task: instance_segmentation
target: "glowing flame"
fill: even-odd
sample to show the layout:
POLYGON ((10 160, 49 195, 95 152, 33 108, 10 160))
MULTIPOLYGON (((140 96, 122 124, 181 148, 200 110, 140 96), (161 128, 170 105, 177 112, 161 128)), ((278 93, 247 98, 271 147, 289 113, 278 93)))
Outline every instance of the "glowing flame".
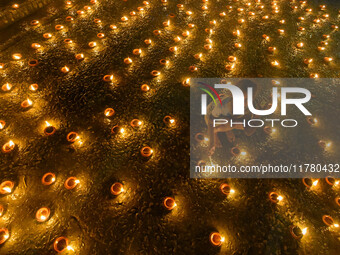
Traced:
POLYGON ((318 184, 318 180, 314 180, 316 181, 313 181, 313 186, 316 186, 318 184))
POLYGON ((221 236, 220 242, 224 242, 225 241, 225 237, 221 236))
POLYGON ((169 121, 172 125, 175 121, 174 119, 170 119, 169 121))
POLYGON ((45 121, 45 123, 47 127, 51 126, 51 124, 47 121, 45 121))
POLYGON ((233 194, 235 193, 235 190, 234 189, 230 189, 230 193, 233 194))
POLYGON ((27 101, 28 105, 32 105, 33 104, 31 100, 28 98, 27 97, 27 101))
POLYGON ((12 147, 15 145, 13 141, 11 139, 9 142, 9 146, 12 147))
POLYGON ((307 232, 307 228, 303 228, 305 229, 302 229, 302 233, 304 236, 307 232))
POLYGON ((283 199, 283 197, 282 196, 278 196, 277 199, 278 201, 282 201, 283 199))
POLYGON ((8 193, 10 193, 12 191, 11 188, 7 187, 3 187, 3 190, 7 192, 8 193))
POLYGON ((75 251, 74 250, 71 246, 67 246, 67 250, 71 251, 75 251))

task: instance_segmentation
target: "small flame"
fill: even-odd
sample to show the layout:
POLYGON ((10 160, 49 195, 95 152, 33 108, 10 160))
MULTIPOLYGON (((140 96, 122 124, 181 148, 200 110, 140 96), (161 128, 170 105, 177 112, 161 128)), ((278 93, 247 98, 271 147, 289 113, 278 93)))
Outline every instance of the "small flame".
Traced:
POLYGON ((120 131, 123 135, 125 133, 125 129, 123 128, 121 128, 120 131))
POLYGON ((302 233, 304 236, 307 232, 307 228, 303 228, 305 229, 302 229, 302 233))
POLYGON ((225 241, 225 237, 223 236, 221 236, 220 242, 224 242, 225 241))
POLYGON ((13 141, 11 139, 9 142, 9 146, 11 147, 15 145, 13 141))
POLYGON ((3 190, 7 192, 8 193, 10 193, 12 191, 11 188, 7 187, 3 187, 3 190))
POLYGON ((313 186, 316 186, 318 184, 318 180, 316 180, 313 182, 313 186))
POLYGON ((170 123, 172 124, 176 121, 174 119, 170 119, 170 123))
POLYGON ((283 199, 283 197, 282 196, 278 196, 277 199, 278 201, 282 201, 283 199))
POLYGON ((32 105, 33 104, 31 100, 28 98, 27 97, 27 101, 28 105, 32 105))
POLYGON ((71 251, 75 251, 74 250, 71 246, 67 246, 67 250, 71 251))
POLYGON ((47 121, 45 121, 45 123, 47 127, 51 126, 51 124, 47 121))
POLYGON ((77 178, 75 181, 76 184, 79 184, 80 182, 77 178))
POLYGON ((230 189, 230 193, 233 194, 235 193, 235 190, 234 189, 230 189))

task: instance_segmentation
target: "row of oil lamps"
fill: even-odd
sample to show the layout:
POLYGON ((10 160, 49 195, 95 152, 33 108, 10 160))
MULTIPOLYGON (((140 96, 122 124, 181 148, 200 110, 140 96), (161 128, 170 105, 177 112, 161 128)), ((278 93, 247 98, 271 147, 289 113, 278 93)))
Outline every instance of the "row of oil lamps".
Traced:
MULTIPOLYGON (((55 251, 60 252, 67 250, 73 250, 72 246, 69 246, 67 237, 58 237, 54 242, 54 247, 55 251)), ((50 216, 50 209, 46 207, 43 207, 36 211, 36 220, 39 222, 44 222, 48 220, 50 216)), ((302 229, 296 225, 292 225, 289 230, 292 236, 296 239, 301 239, 307 232, 307 228, 302 229)), ((215 246, 221 246, 225 239, 219 232, 214 232, 210 234, 209 241, 215 246)), ((13 191, 14 183, 10 181, 5 181, 0 184, 0 194, 9 194, 13 191)), ((110 189, 111 195, 117 196, 125 192, 123 184, 119 182, 115 182, 110 189)), ((170 211, 177 207, 177 203, 173 197, 166 197, 163 201, 163 206, 170 211)), ((45 173, 41 180, 43 185, 52 185, 56 180, 56 176, 52 173, 45 173)), ((328 215, 323 215, 322 219, 325 225, 333 229, 337 229, 340 224, 335 223, 332 217, 328 215)), ((64 184, 65 188, 70 190, 76 187, 81 182, 75 177, 69 177, 64 184)), ((220 190, 222 194, 228 196, 235 193, 235 190, 231 188, 229 184, 223 182, 220 186, 220 190)), ((276 192, 269 192, 269 199, 272 203, 279 204, 284 198, 276 192)), ((0 231, 0 244, 4 244, 10 236, 8 229, 2 228, 0 231)), ((317 186, 318 180, 314 181, 312 179, 304 178, 303 182, 306 187, 317 186)), ((340 196, 335 199, 336 204, 340 207, 340 196)), ((0 217, 3 215, 4 209, 0 204, 0 217)), ((328 182, 331 180, 325 180, 328 182)))

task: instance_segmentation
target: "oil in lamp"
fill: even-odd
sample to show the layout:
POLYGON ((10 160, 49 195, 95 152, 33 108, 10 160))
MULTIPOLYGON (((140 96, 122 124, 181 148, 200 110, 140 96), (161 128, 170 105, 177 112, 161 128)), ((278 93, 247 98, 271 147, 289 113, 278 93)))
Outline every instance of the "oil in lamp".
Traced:
POLYGON ((38 84, 32 84, 29 86, 29 90, 33 91, 33 92, 37 90, 38 88, 38 84))
POLYGON ((223 194, 227 196, 231 194, 235 193, 235 190, 230 188, 229 184, 225 183, 223 183, 220 185, 220 189, 223 194))
POLYGON ((84 54, 83 53, 79 53, 75 55, 75 58, 78 60, 83 60, 84 58, 84 54))
POLYGON ((141 155, 144 157, 150 157, 153 153, 153 151, 150 147, 146 146, 147 147, 143 147, 141 150, 141 155))
POLYGON ((128 57, 129 58, 125 58, 124 61, 125 64, 131 64, 132 63, 132 59, 128 57))
POLYGON ((47 136, 53 135, 56 131, 56 128, 53 126, 47 121, 45 121, 46 127, 44 129, 44 134, 47 136))
POLYGON ((330 35, 324 34, 323 37, 325 39, 329 39, 330 37, 330 35))
POLYGON ((4 129, 5 125, 6 125, 5 121, 1 120, 0 121, 0 130, 4 129))
POLYGON ((0 231, 0 245, 6 242, 9 237, 9 232, 7 228, 1 228, 0 231))
POLYGON ((150 88, 147 84, 143 84, 141 87, 141 90, 144 92, 146 92, 150 90, 150 88))
POLYGON ((22 55, 18 53, 16 53, 12 55, 12 59, 15 60, 20 60, 22 57, 22 55))
POLYGON ((54 174, 50 172, 45 174, 44 174, 41 181, 42 181, 42 184, 47 186, 53 184, 55 182, 56 178, 55 174, 54 174))
POLYGON ((193 12, 191 11, 186 11, 186 15, 188 15, 189 16, 193 14, 193 12))
POLYGON ((8 83, 7 83, 3 85, 2 88, 3 91, 6 92, 10 91, 12 89, 12 85, 8 83))
POLYGON ((74 251, 74 250, 69 244, 69 240, 65 237, 58 237, 54 242, 53 246, 55 251, 59 253, 61 253, 65 251, 74 251))
POLYGON ((5 181, 1 183, 0 186, 0 194, 9 194, 13 191, 14 185, 15 184, 11 181, 5 181))
POLYGON ((307 228, 301 229, 300 227, 292 225, 291 227, 290 225, 290 232, 293 237, 293 238, 298 240, 302 238, 307 232, 307 228))
POLYGON ((141 121, 137 119, 133 119, 130 123, 131 126, 134 127, 138 127, 142 125, 142 121, 141 121))
POLYGON ((118 182, 117 182, 113 184, 110 189, 111 193, 112 194, 116 196, 122 193, 123 191, 124 193, 124 189, 123 184, 122 184, 118 182))
POLYGON ((44 33, 43 36, 45 39, 49 39, 52 38, 52 34, 50 33, 44 33))
POLYGON ((64 73, 68 73, 70 71, 69 67, 65 66, 61 68, 61 71, 64 73))
POLYGON ((153 33, 158 36, 162 33, 161 32, 160 30, 154 30, 153 33))
POLYGON ((97 43, 92 41, 93 42, 89 42, 89 44, 88 44, 90 48, 93 48, 97 46, 97 43))
POLYGON ((50 209, 46 207, 43 207, 39 209, 36 213, 36 220, 39 222, 44 222, 49 219, 50 213, 50 209))
POLYGON ((64 186, 65 188, 69 190, 73 189, 81 182, 75 177, 70 177, 65 181, 64 186))
POLYGON ((335 30, 339 28, 338 27, 337 25, 331 25, 331 28, 335 30))
POLYGON ((112 108, 109 108, 105 109, 104 113, 106 117, 112 117, 115 113, 114 109, 112 108))
POLYGON ((175 124, 175 119, 170 116, 165 116, 163 119, 163 121, 165 124, 170 126, 175 124))
POLYGON ((167 210, 173 210, 177 205, 174 199, 175 198, 170 197, 166 197, 163 202, 163 204, 167 210))
POLYGON ((211 243, 215 246, 221 246, 224 241, 225 241, 225 239, 222 235, 221 237, 221 234, 217 232, 213 232, 212 234, 211 232, 209 239, 211 243))
POLYGON ((73 143, 78 139, 80 138, 78 134, 79 133, 73 132, 69 132, 71 133, 68 133, 67 137, 67 141, 73 143))
POLYGON ((272 203, 278 203, 283 200, 283 197, 279 195, 275 192, 271 192, 270 194, 269 192, 269 198, 272 203))
POLYGON ((298 31, 305 31, 305 28, 303 27, 298 27, 298 31))
POLYGON ((318 49, 319 51, 323 51, 327 48, 319 46, 318 49))

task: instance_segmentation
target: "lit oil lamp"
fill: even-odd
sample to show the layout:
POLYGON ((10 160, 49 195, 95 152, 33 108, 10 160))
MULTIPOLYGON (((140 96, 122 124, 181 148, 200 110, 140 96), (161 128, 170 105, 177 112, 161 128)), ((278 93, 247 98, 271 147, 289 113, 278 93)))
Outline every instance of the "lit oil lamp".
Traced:
POLYGON ((111 26, 110 24, 110 29, 112 30, 116 30, 117 28, 117 26, 112 24, 111 26))
POLYGON ((311 73, 310 76, 310 78, 319 78, 319 74, 315 73, 311 73))
POLYGON ((335 199, 336 204, 340 207, 340 197, 338 197, 336 198, 335 199))
POLYGON ((133 119, 130 123, 131 126, 134 127, 138 127, 142 125, 142 121, 141 121, 137 119, 133 119))
POLYGON ((323 221, 325 225, 330 227, 339 228, 339 224, 335 223, 334 222, 333 218, 331 216, 327 215, 323 215, 322 218, 323 221))
POLYGON ((52 34, 50 33, 44 33, 43 36, 45 39, 49 39, 52 38, 52 34))
POLYGON ((313 180, 310 178, 303 178, 302 181, 304 185, 308 188, 310 188, 314 186, 317 186, 319 181, 317 180, 319 179, 313 180))
POLYGON ((274 53, 276 51, 276 47, 268 47, 268 51, 271 53, 274 53))
POLYGON ((223 12, 218 14, 220 15, 218 16, 223 17, 227 15, 225 14, 227 13, 223 12))
POLYGON ((237 48, 241 48, 242 46, 243 45, 239 43, 235 43, 234 46, 237 48))
POLYGON ((333 58, 331 57, 324 57, 324 61, 328 63, 329 63, 333 61, 333 58))
POLYGON ((14 9, 18 9, 19 8, 19 4, 16 4, 16 3, 12 5, 13 10, 14 9))
POLYGON ((280 20, 279 23, 281 24, 285 24, 285 20, 280 20))
POLYGON ((298 27, 298 31, 305 31, 305 28, 303 27, 298 27))
POLYGON ((85 12, 82 10, 78 10, 77 13, 79 15, 83 15, 85 12))
POLYGON ((211 50, 212 49, 212 45, 210 44, 205 44, 204 47, 206 50, 211 50))
POLYGON ((276 60, 274 61, 273 62, 272 60, 271 65, 276 67, 280 66, 279 62, 276 60))
POLYGON ((283 197, 279 195, 275 192, 271 192, 270 194, 269 192, 269 197, 270 201, 274 203, 278 203, 283 200, 283 197))
POLYGON ((124 193, 124 189, 123 184, 122 184, 118 182, 117 182, 113 184, 110 189, 111 193, 112 194, 116 196, 122 193, 123 191, 124 193))
POLYGON ((229 184, 225 183, 223 183, 220 185, 220 189, 223 194, 227 196, 231 195, 229 194, 234 194, 235 192, 235 190, 230 188, 229 184))
POLYGON ((153 42, 152 41, 151 39, 148 39, 144 40, 144 42, 145 44, 149 45, 153 42))
POLYGON ((72 44, 73 42, 71 39, 67 38, 68 39, 64 39, 64 43, 68 44, 72 44))
POLYGON ((270 37, 268 35, 264 34, 262 35, 263 39, 265 39, 266 41, 270 41, 270 37))
POLYGON ((11 90, 12 89, 12 85, 8 83, 4 84, 2 87, 2 91, 7 92, 11 90))
POLYGON ((106 110, 105 108, 104 115, 107 117, 112 117, 115 113, 115 112, 113 108, 107 108, 106 110))
POLYGON ((175 119, 170 116, 165 116, 163 119, 163 121, 165 124, 170 126, 175 124, 175 119))
POLYGON ((323 47, 320 46, 316 48, 320 51, 323 51, 327 48, 323 47))
POLYGON ((30 64, 28 65, 33 67, 38 65, 38 60, 34 59, 30 60, 29 60, 28 64, 30 64))
POLYGON ((153 33, 157 36, 159 36, 161 34, 161 30, 154 30, 153 33))
POLYGON ((170 20, 169 20, 165 22, 163 22, 163 26, 166 27, 170 26, 170 20))
POLYGON ((4 129, 4 128, 6 124, 6 122, 2 120, 0 120, 0 130, 4 129))
POLYGON ((38 84, 32 84, 29 86, 29 90, 35 92, 33 91, 37 91, 38 87, 38 84))
POLYGON ((177 205, 174 199, 175 198, 170 197, 166 197, 163 202, 163 204, 167 210, 173 210, 177 205))
POLYGON ((121 18, 122 23, 123 22, 124 22, 128 21, 128 17, 124 16, 121 18))
POLYGON ((190 78, 188 78, 186 79, 181 83, 185 86, 190 86, 190 78))
POLYGON ((5 210, 3 206, 0 204, 0 217, 2 217, 4 213, 5 210))
POLYGON ((301 42, 297 44, 297 48, 303 48, 304 44, 304 43, 301 42))
POLYGON ((11 140, 10 141, 4 144, 2 148, 3 153, 8 153, 14 150, 15 146, 14 142, 11 140))
POLYGON ((55 182, 56 178, 55 174, 50 172, 45 174, 44 174, 41 181, 42 181, 42 184, 47 186, 53 184, 55 182))
POLYGON ((22 57, 22 55, 18 53, 16 53, 12 55, 12 59, 15 60, 20 60, 22 57))
POLYGON ((99 24, 102 22, 101 20, 96 18, 95 20, 94 18, 94 23, 99 24))
POLYGON ((70 22, 74 20, 75 19, 71 16, 68 16, 64 19, 68 22, 70 22))
POLYGON ((188 26, 190 28, 194 28, 195 26, 195 24, 189 23, 188 26))
POLYGON ((119 133, 124 134, 125 133, 125 129, 120 127, 117 125, 116 125, 112 127, 111 132, 113 134, 118 134, 119 133))
POLYGON ((304 58, 304 62, 307 66, 308 65, 313 62, 313 59, 311 58, 306 58, 305 60, 304 58))
POLYGON ((318 123, 318 119, 313 117, 307 117, 307 121, 309 125, 310 124, 312 126, 316 125, 318 123))
POLYGON ((30 48, 37 49, 41 48, 41 45, 38 43, 34 43, 30 46, 32 47, 30 48))
POLYGON ((190 66, 189 69, 189 71, 194 72, 195 72, 199 69, 195 66, 190 66))
POLYGON ((133 62, 131 58, 127 57, 129 58, 125 58, 124 61, 125 64, 131 64, 133 62))
POLYGON ((263 130, 264 130, 265 133, 269 135, 275 133, 277 130, 274 128, 270 126, 265 126, 263 130))
POLYGON ((198 53, 193 56, 197 59, 200 59, 201 58, 203 54, 202 53, 198 53))
POLYGON ((83 60, 84 58, 84 54, 83 53, 79 53, 75 55, 75 58, 78 60, 83 60))
POLYGON ((88 11, 92 9, 90 6, 84 6, 84 8, 87 12, 88 11))
POLYGON ((326 149, 330 147, 331 147, 332 143, 331 142, 327 142, 323 140, 319 140, 319 142, 318 143, 321 148, 326 149))
POLYGON ((5 64, 4 63, 0 63, 0 70, 3 70, 5 68, 5 64))
POLYGON ((33 20, 29 23, 33 26, 36 26, 40 24, 41 23, 37 20, 33 20))
POLYGON ((215 246, 221 246, 224 241, 225 241, 225 239, 222 235, 221 237, 221 234, 217 232, 213 232, 212 234, 211 232, 209 239, 211 243, 215 246))
POLYGON ((162 59, 159 61, 161 65, 166 65, 170 62, 169 61, 165 59, 162 59))
POLYGON ((80 138, 78 134, 79 133, 73 132, 69 132, 71 133, 68 133, 67 137, 67 141, 71 143, 73 143, 80 138))
POLYGON ((47 221, 50 215, 50 209, 46 207, 43 207, 39 209, 36 213, 36 220, 39 222, 43 222, 47 221))
POLYGON ((150 90, 150 88, 147 84, 143 84, 142 86, 141 84, 141 90, 144 92, 146 92, 150 90))
POLYGON ((89 42, 88 46, 91 48, 93 48, 97 46, 97 43, 92 41, 93 42, 89 42))
POLYGON ((64 73, 68 73, 70 70, 70 68, 66 66, 65 66, 61 68, 61 71, 64 73))
POLYGON ((296 226, 290 226, 290 232, 293 237, 293 238, 298 240, 302 238, 307 232, 307 228, 301 229, 300 227, 296 226))
POLYGON ((65 237, 58 237, 54 242, 53 247, 56 252, 61 253, 65 251, 74 251, 74 250, 69 244, 69 240, 65 237))
POLYGON ((160 72, 156 70, 153 70, 151 73, 152 76, 156 77, 160 75, 160 72))
POLYGON ((331 25, 331 27, 333 30, 337 30, 339 27, 336 25, 331 25))
POLYGON ((228 59, 228 61, 233 62, 234 62, 238 59, 234 56, 229 56, 228 59))
POLYGON ((53 126, 47 121, 45 121, 46 127, 44 129, 44 134, 47 136, 53 135, 56 131, 56 128, 53 126))
POLYGON ((55 28, 55 30, 59 31, 64 29, 64 26, 62 25, 56 25, 55 28))
POLYGON ((147 147, 143 147, 141 150, 141 155, 144 157, 150 157, 153 153, 153 151, 150 147, 146 146, 147 147))
POLYGON ((14 185, 15 184, 11 181, 5 181, 1 183, 0 186, 0 194, 9 194, 13 191, 14 185))
POLYGON ((112 75, 105 75, 103 78, 104 81, 107 82, 112 82, 114 78, 115 77, 111 74, 112 75))
POLYGON ((73 189, 81 182, 75 177, 70 177, 65 181, 64 186, 65 188, 69 190, 73 189))
POLYGON ((330 35, 324 34, 323 37, 325 39, 329 39, 330 37, 330 35))
POLYGON ((326 183, 331 186, 333 186, 336 182, 335 178, 331 177, 332 176, 327 176, 325 179, 326 183))
POLYGON ((140 49, 134 49, 132 53, 135 55, 140 55, 142 52, 142 50, 140 49))
POLYGON ((1 228, 0 231, 0 245, 6 242, 10 235, 9 236, 9 232, 7 228, 1 228))

